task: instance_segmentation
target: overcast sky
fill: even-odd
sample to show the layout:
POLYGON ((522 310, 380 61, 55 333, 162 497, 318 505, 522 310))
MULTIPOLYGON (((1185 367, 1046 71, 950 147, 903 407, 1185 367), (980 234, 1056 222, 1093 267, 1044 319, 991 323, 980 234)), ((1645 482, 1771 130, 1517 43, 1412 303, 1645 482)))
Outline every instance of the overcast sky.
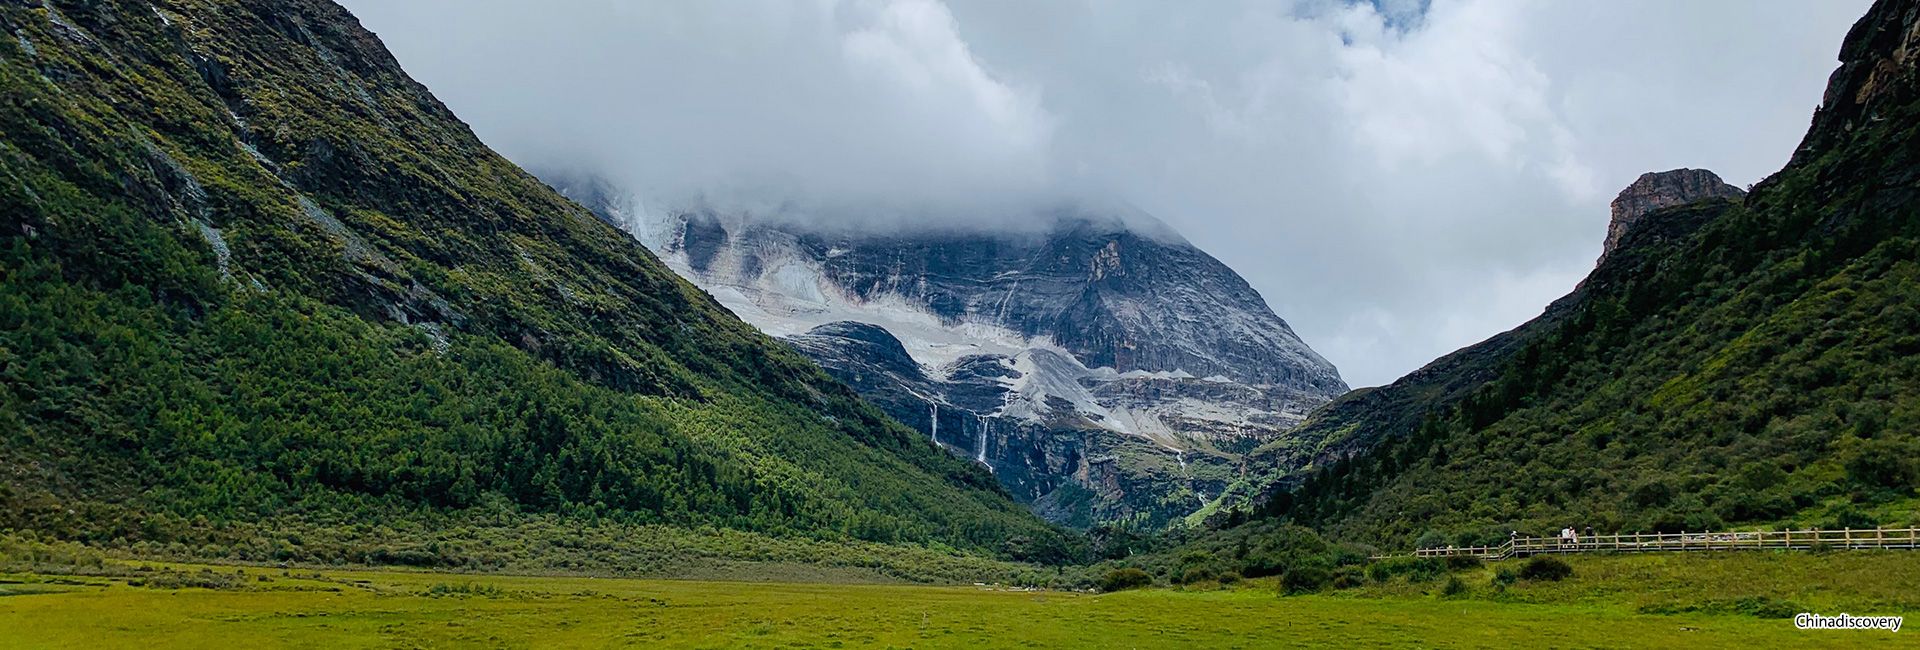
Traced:
POLYGON ((655 203, 752 189, 849 205, 960 205, 1063 192, 1122 200, 1154 214, 1245 276, 1277 312, 1355 386, 1384 384, 1452 350, 1523 323, 1583 278, 1598 255, 1613 195, 1643 171, 1704 166, 1742 187, 1780 168, 1806 128, 1847 27, 1866 10, 1868 0, 1634 0, 1599 2, 1490 0, 1270 1, 883 1, 344 0, 409 69, 499 151, 527 166, 596 169, 655 203))

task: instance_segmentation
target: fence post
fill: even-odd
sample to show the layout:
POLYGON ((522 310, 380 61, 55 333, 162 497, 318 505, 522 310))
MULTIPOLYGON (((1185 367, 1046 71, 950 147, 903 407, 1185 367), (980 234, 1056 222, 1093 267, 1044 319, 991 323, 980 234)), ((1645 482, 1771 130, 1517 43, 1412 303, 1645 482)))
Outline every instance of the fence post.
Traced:
POLYGON ((1799 542, 1795 541, 1795 530, 1790 526, 1780 531, 1722 532, 1724 544, 1716 544, 1715 532, 1701 531, 1702 545, 1696 546, 1690 543, 1690 534, 1684 530, 1677 533, 1619 533, 1603 536, 1589 534, 1585 539, 1571 543, 1563 538, 1525 537, 1512 536, 1507 543, 1497 546, 1446 547, 1414 550, 1407 555, 1424 558, 1469 555, 1498 560, 1541 554, 1559 554, 1605 550, 1642 552, 1740 550, 1745 547, 1760 549, 1780 548, 1792 550, 1804 547, 1809 549, 1839 541, 1843 549, 1920 549, 1920 527, 1889 529, 1882 527, 1861 530, 1862 536, 1856 543, 1851 526, 1838 531, 1818 528, 1799 530, 1799 542), (1773 537, 1780 535, 1780 547, 1773 546, 1773 537), (1841 538, 1835 541, 1826 536, 1839 532, 1841 538))

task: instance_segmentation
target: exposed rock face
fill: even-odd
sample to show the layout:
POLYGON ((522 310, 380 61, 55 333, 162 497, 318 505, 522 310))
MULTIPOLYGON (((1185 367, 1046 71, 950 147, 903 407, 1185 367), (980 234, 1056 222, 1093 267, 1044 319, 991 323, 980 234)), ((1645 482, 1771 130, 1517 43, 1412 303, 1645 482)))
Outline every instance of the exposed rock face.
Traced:
POLYGON ((1677 169, 1669 171, 1645 173, 1618 194, 1611 205, 1611 219, 1601 259, 1617 248, 1625 235, 1642 217, 1661 209, 1713 198, 1737 199, 1745 195, 1744 191, 1726 183, 1711 171, 1700 169, 1677 169))
POLYGON ((1815 114, 1812 127, 1796 152, 1793 162, 1799 163, 1844 141, 1864 125, 1887 119, 1887 113, 1909 106, 1920 96, 1920 9, 1913 2, 1877 2, 1850 30, 1839 54, 1840 64, 1831 75, 1822 103, 1815 114))
POLYGON ((632 231, 672 267, 694 280, 742 318, 789 342, 884 410, 954 452, 989 466, 1013 495, 1057 522, 1084 526, 1109 520, 1161 525, 1208 506, 1239 473, 1241 455, 1296 426, 1310 410, 1347 390, 1334 367, 1310 349, 1241 277, 1149 217, 1064 211, 1041 215, 1055 226, 1026 232, 926 232, 902 234, 824 234, 736 215, 690 212, 648 222, 594 183, 555 178, 556 185, 632 231))

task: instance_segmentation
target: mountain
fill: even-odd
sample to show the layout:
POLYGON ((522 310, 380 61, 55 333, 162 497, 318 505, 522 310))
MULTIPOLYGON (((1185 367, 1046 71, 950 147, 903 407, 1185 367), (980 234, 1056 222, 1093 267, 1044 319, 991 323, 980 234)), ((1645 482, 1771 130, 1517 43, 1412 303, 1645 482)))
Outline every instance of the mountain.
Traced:
POLYGON ((1534 321, 1433 362, 1389 386, 1347 394, 1314 414, 1290 440, 1255 452, 1270 498, 1253 516, 1311 524, 1352 539, 1389 543, 1502 541, 1511 530, 1547 531, 1571 524, 1605 530, 1705 530, 1737 525, 1819 524, 1856 527, 1915 521, 1920 427, 1920 123, 1920 79, 1912 53, 1920 43, 1920 2, 1881 0, 1848 33, 1836 71, 1806 136, 1787 167, 1743 193, 1696 169, 1644 176, 1618 198, 1607 252, 1591 275, 1534 321))
POLYGON ((1644 174, 1620 192, 1610 205, 1611 216, 1601 259, 1618 247, 1629 231, 1642 218, 1661 209, 1688 204, 1715 198, 1739 199, 1745 196, 1745 192, 1724 182, 1719 176, 1708 170, 1694 169, 1677 169, 1664 172, 1651 172, 1644 174))
POLYGON ((241 558, 442 562, 474 539, 411 545, 396 529, 442 531, 472 520, 647 524, 837 539, 909 542, 1038 559, 1063 557, 1071 538, 1014 504, 986 470, 949 454, 869 406, 802 356, 741 322, 622 233, 489 150, 342 8, 322 0, 26 1, 0 4, 0 178, 0 527, 100 543, 223 548, 241 558), (330 534, 393 550, 390 556, 315 550, 312 536, 275 533, 321 520, 330 534))
POLYGON ((789 342, 894 417, 951 451, 991 469, 1010 493, 1052 521, 1078 526, 1117 522, 1159 527, 1204 510, 1239 476, 1241 454, 1280 437, 1314 408, 1346 390, 1335 368, 1306 345, 1245 280, 1150 216, 1131 210, 1067 206, 1037 211, 1018 228, 845 231, 783 221, 780 217, 699 209, 647 216, 611 184, 575 175, 547 174, 557 187, 635 233, 667 262, 748 322, 789 342))

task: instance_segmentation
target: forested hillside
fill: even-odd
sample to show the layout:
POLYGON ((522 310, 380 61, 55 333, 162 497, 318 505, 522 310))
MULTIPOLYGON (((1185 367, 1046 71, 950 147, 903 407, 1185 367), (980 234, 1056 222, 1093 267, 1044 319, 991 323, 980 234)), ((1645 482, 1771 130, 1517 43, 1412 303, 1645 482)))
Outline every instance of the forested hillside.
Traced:
MULTIPOLYGON (((730 528, 782 535, 916 542, 1050 559, 1067 551, 1067 539, 1011 502, 986 472, 883 416, 793 352, 759 334, 660 265, 643 247, 492 153, 342 9, 324 0, 25 1, 0 4, 0 325, 0 527, 98 543, 223 543, 226 530, 299 529, 314 521, 343 522, 335 534, 392 542, 389 523, 535 513, 581 521, 730 528)), ((267 540, 277 557, 306 557, 299 534, 267 540)))
POLYGON ((1262 450, 1282 485, 1255 515, 1313 525, 1342 538, 1394 544, 1504 540, 1509 530, 1549 531, 1568 525, 1606 530, 1691 530, 1794 522, 1856 527, 1916 521, 1916 456, 1920 456, 1920 132, 1920 81, 1912 54, 1920 43, 1920 2, 1882 0, 1852 29, 1813 125, 1790 164, 1739 200, 1715 199, 1656 212, 1641 219, 1581 286, 1532 323, 1446 357, 1390 386, 1350 394, 1312 416, 1290 444, 1262 450))

